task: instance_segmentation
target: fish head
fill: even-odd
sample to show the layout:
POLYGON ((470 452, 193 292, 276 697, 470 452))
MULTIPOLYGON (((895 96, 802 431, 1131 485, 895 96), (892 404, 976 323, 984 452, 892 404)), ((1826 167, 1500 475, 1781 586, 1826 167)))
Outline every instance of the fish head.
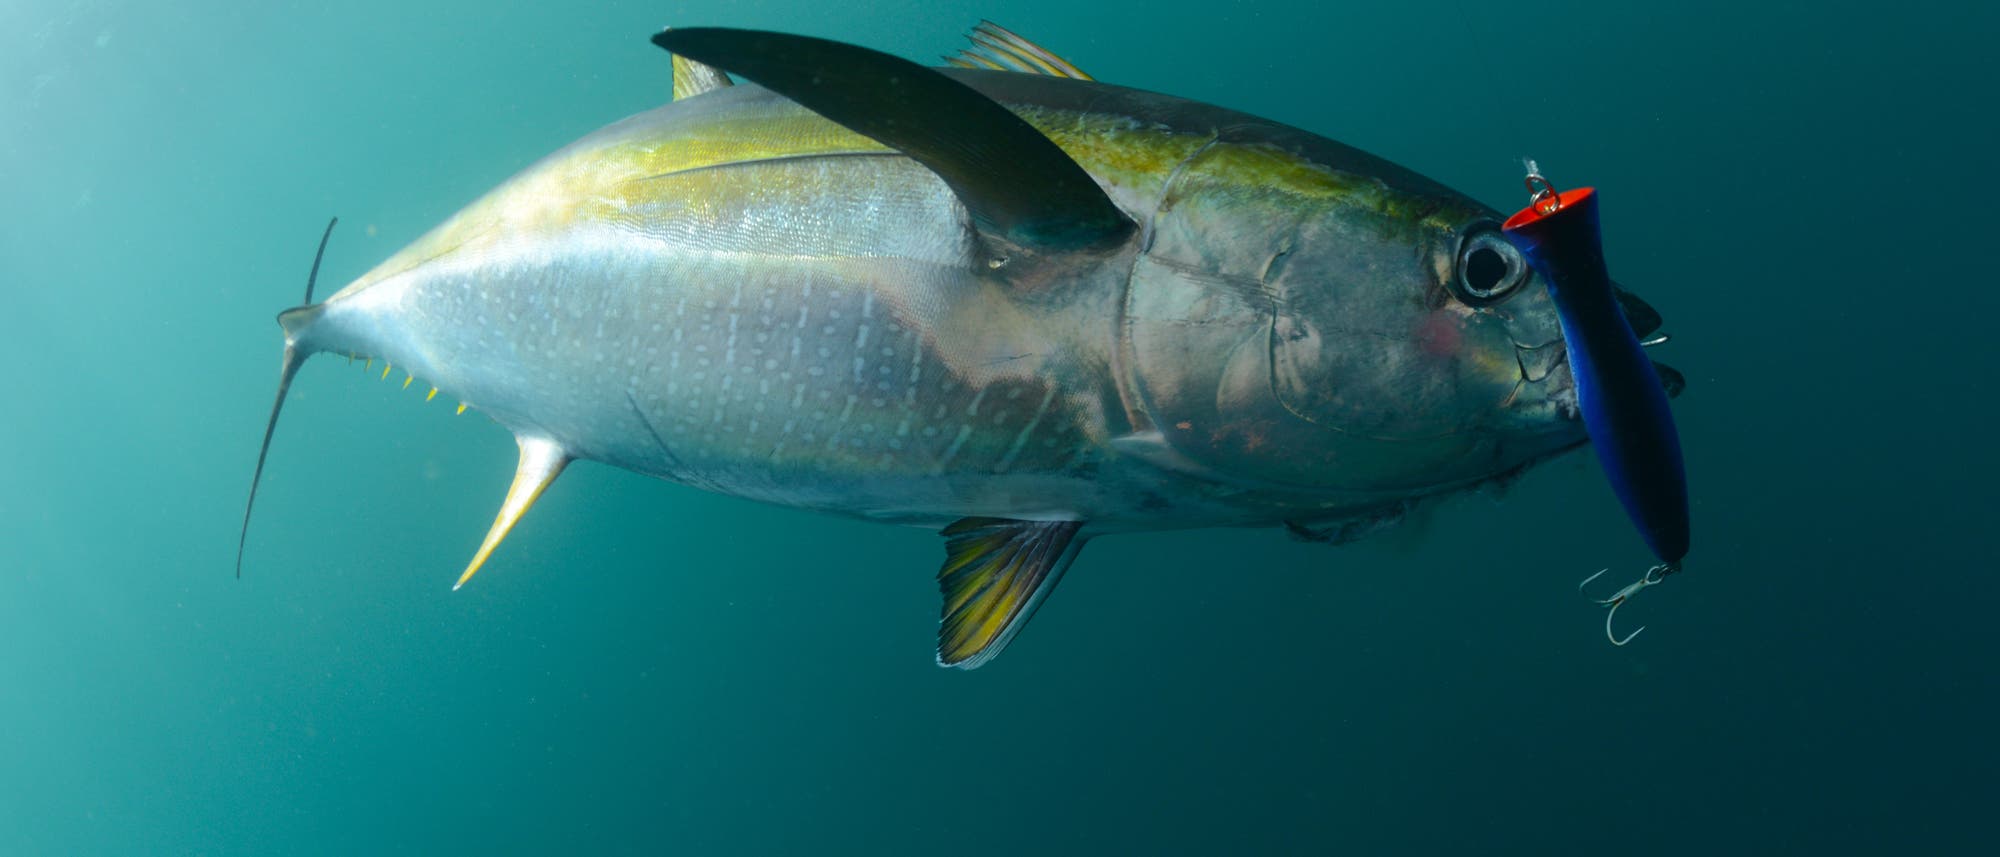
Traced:
POLYGON ((1271 178, 1229 180, 1233 193, 1196 193, 1186 178, 1157 218, 1128 293, 1126 342, 1139 399, 1175 459, 1219 481, 1290 489, 1312 495, 1369 498, 1422 496, 1500 478, 1585 441, 1556 307, 1535 271, 1501 233, 1498 213, 1429 182, 1407 189, 1308 175, 1291 179, 1306 189, 1270 198, 1271 178))
POLYGON ((1298 258, 1271 280, 1272 306, 1264 389, 1223 393, 1247 414, 1262 412, 1300 436, 1309 483, 1345 491, 1416 493, 1486 481, 1584 441, 1557 310, 1537 272, 1501 234, 1499 218, 1479 206, 1445 205, 1415 223, 1330 217, 1300 231, 1298 258))

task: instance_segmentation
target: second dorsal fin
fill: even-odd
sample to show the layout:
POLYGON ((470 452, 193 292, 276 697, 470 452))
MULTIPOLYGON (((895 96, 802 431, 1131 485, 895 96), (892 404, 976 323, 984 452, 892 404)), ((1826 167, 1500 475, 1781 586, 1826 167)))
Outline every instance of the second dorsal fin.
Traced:
POLYGON ((689 28, 664 31, 651 38, 657 46, 757 83, 847 128, 900 151, 937 174, 952 190, 982 232, 1020 246, 1061 251, 1103 246, 1130 234, 1132 223, 1089 175, 1054 142, 1005 107, 943 73, 888 54, 835 41, 770 32, 717 28, 689 28))
POLYGON ((1060 56, 993 22, 983 20, 967 35, 973 46, 945 59, 948 64, 962 68, 981 68, 1084 80, 1095 80, 1091 76, 1060 56))
POLYGON ((673 99, 677 101, 690 96, 733 85, 726 74, 712 67, 675 54, 672 58, 673 99))

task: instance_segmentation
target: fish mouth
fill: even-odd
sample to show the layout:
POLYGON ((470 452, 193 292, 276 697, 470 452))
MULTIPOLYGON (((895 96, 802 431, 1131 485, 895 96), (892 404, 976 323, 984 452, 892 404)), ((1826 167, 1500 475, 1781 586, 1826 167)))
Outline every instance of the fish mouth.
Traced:
MULTIPOLYGON (((1510 405, 1531 387, 1540 388, 1540 398, 1557 406, 1566 420, 1579 419, 1574 379, 1569 370, 1569 355, 1566 341, 1559 337, 1537 345, 1514 344, 1519 376, 1515 391, 1509 398, 1510 405)), ((1650 360, 1668 398, 1677 398, 1686 388, 1686 377, 1675 368, 1657 360, 1650 360)), ((1662 335, 1640 340, 1643 347, 1650 348, 1665 344, 1669 338, 1662 335)), ((1657 331, 1658 324, 1656 315, 1645 333, 1657 331)), ((1635 334, 1645 337, 1635 325, 1635 334)))
MULTIPOLYGON (((1559 368, 1566 366, 1568 359, 1566 341, 1559 337, 1538 345, 1528 346, 1518 342, 1514 344, 1521 381, 1530 384, 1542 383, 1559 368)), ((1570 383, 1566 372, 1558 387, 1566 388, 1570 383)))
POLYGON ((1518 379, 1504 406, 1515 410, 1532 422, 1550 422, 1566 426, 1580 419, 1581 412, 1577 401, 1574 381, 1570 372, 1566 341, 1560 336, 1536 345, 1514 344, 1518 370, 1518 379))
MULTIPOLYGON (((1568 372, 1568 350, 1564 340, 1558 339, 1535 346, 1515 345, 1520 380, 1515 396, 1526 386, 1549 383, 1544 395, 1562 404, 1567 415, 1574 418, 1574 381, 1568 372)), ((1657 360, 1650 360, 1669 399, 1676 398, 1685 390, 1687 383, 1684 374, 1670 365, 1657 360)), ((1657 337, 1642 342, 1647 348, 1666 343, 1666 337, 1657 337)))

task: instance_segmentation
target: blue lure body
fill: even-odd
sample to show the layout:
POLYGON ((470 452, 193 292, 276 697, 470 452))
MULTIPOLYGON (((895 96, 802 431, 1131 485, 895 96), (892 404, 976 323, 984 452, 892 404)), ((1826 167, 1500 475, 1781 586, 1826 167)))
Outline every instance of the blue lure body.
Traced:
POLYGON ((1597 199, 1592 188, 1577 188, 1542 199, 1508 219, 1502 231, 1544 279, 1558 312, 1582 418, 1603 470, 1619 500, 1651 550, 1665 566, 1664 574, 1676 570, 1689 547, 1689 510, 1682 454, 1666 391, 1617 302, 1603 256, 1597 199))

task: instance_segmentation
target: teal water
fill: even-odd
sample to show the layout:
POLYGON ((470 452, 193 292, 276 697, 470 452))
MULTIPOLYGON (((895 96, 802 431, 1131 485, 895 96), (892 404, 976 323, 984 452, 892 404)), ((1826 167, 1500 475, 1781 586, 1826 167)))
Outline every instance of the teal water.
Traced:
POLYGON ((869 2, 226 4, 10 1, 0 8, 0 855, 84 854, 1961 853, 1981 851, 1996 796, 1993 492, 1992 104, 1994 12, 1971 4, 1237 3, 869 2), (600 125, 665 100, 669 64, 645 39, 661 24, 763 27, 836 37, 928 60, 988 16, 1066 54, 1100 78, 1258 112, 1360 146, 1512 210, 1524 154, 1562 183, 1600 187, 1612 272, 1659 307, 1676 339, 1661 355, 1691 380, 1676 406, 1696 500, 1690 569, 1628 609, 1647 634, 1615 650, 1573 584, 1602 565, 1635 573, 1647 559, 1586 454, 1542 466, 1501 499, 1462 497, 1410 531, 1336 550, 1250 529, 1100 539, 1006 656, 969 675, 934 667, 936 536, 751 504, 590 465, 573 468, 471 586, 449 591, 511 477, 512 443, 498 426, 323 358, 305 368, 280 430, 241 581, 231 575, 239 513, 281 348, 272 314, 295 302, 324 218, 340 214, 321 289, 355 276, 524 163, 600 125))

